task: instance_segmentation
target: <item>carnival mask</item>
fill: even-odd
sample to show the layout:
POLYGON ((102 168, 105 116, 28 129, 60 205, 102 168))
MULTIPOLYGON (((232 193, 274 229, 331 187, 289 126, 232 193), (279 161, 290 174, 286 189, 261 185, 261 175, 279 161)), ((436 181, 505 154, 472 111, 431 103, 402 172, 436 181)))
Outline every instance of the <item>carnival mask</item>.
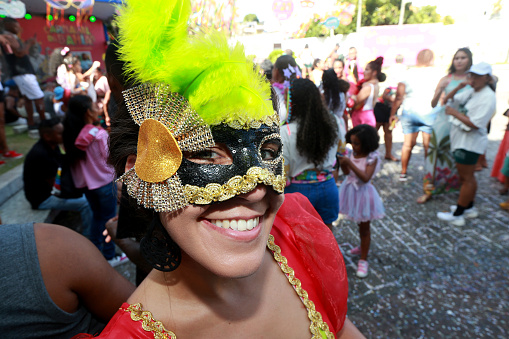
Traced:
POLYGON ((140 125, 137 160, 135 166, 118 179, 127 186, 128 193, 137 199, 138 203, 147 208, 153 208, 156 212, 173 211, 191 204, 208 204, 227 200, 237 195, 250 192, 259 184, 264 184, 273 188, 277 193, 283 193, 285 183, 278 115, 268 116, 259 121, 235 121, 212 126, 205 124, 198 114, 191 109, 185 99, 178 94, 170 92, 169 86, 146 84, 124 91, 126 105, 134 121, 140 125), (197 163, 185 158, 184 154, 198 154, 217 144, 224 144, 230 153, 231 163, 226 165, 197 163))

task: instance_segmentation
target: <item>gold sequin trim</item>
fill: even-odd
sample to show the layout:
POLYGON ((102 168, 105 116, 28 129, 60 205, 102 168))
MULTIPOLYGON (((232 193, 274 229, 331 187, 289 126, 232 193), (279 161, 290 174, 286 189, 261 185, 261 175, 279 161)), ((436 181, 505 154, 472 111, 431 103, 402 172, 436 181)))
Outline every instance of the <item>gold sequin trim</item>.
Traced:
POLYGON ((258 167, 251 167, 244 176, 233 176, 226 184, 222 185, 215 183, 208 184, 204 187, 200 187, 191 185, 185 185, 184 188, 185 195, 189 203, 200 204, 209 204, 216 201, 225 201, 237 195, 250 192, 259 184, 263 184, 273 187, 276 192, 283 193, 286 182, 285 175, 276 175, 267 169, 258 167))
POLYGON ((237 129, 256 129, 260 128, 262 124, 264 124, 270 127, 275 125, 276 126, 280 125, 279 115, 275 111, 274 114, 266 116, 259 120, 251 120, 243 118, 238 119, 233 121, 227 122, 225 124, 232 128, 237 129))
POLYGON ((152 208, 157 212, 168 212, 177 210, 188 205, 181 182, 177 174, 174 175, 165 181, 157 183, 152 183, 144 181, 138 177, 135 170, 135 166, 121 176, 116 180, 122 182, 126 185, 129 195, 137 200, 137 203, 147 208, 152 208))
POLYGON ((137 303, 129 306, 125 311, 130 312, 130 316, 132 320, 137 322, 141 320, 142 329, 148 332, 152 332, 154 336, 154 339, 177 339, 176 335, 172 332, 165 329, 163 324, 159 321, 155 320, 152 315, 150 311, 143 311, 141 303, 137 303))
POLYGON ((270 234, 267 242, 267 246, 273 253, 274 258, 286 276, 308 311, 308 317, 311 321, 310 330, 312 334, 312 339, 323 339, 319 330, 323 331, 328 339, 333 339, 335 338, 334 334, 330 332, 328 325, 322 318, 321 314, 317 311, 313 302, 308 298, 308 294, 301 286, 301 281, 295 277, 295 271, 288 265, 286 257, 281 254, 281 250, 279 246, 275 244, 274 236, 270 234))
POLYGON ((282 163, 283 159, 283 155, 281 137, 279 133, 274 133, 264 137, 260 143, 260 145, 258 148, 258 155, 261 161, 268 166, 274 172, 275 172, 277 167, 282 163), (264 144, 267 140, 278 140, 281 144, 278 155, 275 159, 271 160, 263 160, 262 154, 261 153, 261 149, 264 144))
POLYGON ((134 121, 140 126, 146 119, 153 119, 158 121, 166 127, 176 139, 179 146, 182 151, 198 151, 215 145, 210 128, 197 113, 190 106, 188 102, 184 97, 177 93, 171 92, 170 86, 166 84, 152 84, 146 83, 123 91, 126 106, 134 121))

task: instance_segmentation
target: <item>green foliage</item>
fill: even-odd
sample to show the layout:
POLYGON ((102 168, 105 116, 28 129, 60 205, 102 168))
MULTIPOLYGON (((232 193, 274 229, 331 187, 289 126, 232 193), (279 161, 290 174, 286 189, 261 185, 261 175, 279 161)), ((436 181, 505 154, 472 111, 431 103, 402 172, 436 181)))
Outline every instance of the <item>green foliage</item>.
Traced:
POLYGON ((256 14, 248 14, 244 17, 243 22, 255 22, 259 23, 259 19, 258 19, 256 14))
POLYGON ((444 26, 445 25, 455 24, 454 23, 454 19, 450 16, 445 16, 443 19, 444 26))
POLYGON ((280 56, 284 54, 283 50, 279 49, 275 49, 269 54, 268 59, 274 64, 279 57, 280 56))
MULTIPOLYGON (((405 20, 405 23, 409 24, 432 23, 441 22, 441 17, 436 11, 436 6, 422 6, 424 7, 417 8, 411 11, 411 15, 405 20)), ((413 9, 413 7, 410 8, 413 9)))
POLYGON ((310 20, 309 27, 306 33, 305 37, 322 37, 327 36, 329 31, 326 27, 322 25, 322 20, 317 16, 314 17, 314 18, 310 20))
MULTIPOLYGON (((398 24, 400 12, 401 0, 362 0, 362 9, 361 26, 369 26, 394 25, 398 24)), ((442 18, 436 11, 436 6, 425 6, 418 8, 410 5, 410 3, 405 4, 404 24, 410 24, 431 23, 444 22, 444 24, 451 24, 455 21, 449 16, 442 18)), ((313 18, 309 24, 309 27, 305 37, 322 37, 328 35, 328 30, 320 24, 323 18, 313 18)), ((341 25, 335 29, 335 34, 348 34, 356 31, 357 13, 356 9, 350 24, 345 26, 341 25)), ((357 4, 357 0, 338 0, 337 3, 349 2, 357 4)))

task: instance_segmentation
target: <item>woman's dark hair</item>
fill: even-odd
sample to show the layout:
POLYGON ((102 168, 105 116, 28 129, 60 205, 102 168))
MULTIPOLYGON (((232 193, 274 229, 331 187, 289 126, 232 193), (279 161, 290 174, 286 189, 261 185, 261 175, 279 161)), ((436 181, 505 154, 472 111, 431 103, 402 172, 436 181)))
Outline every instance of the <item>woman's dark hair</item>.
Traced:
POLYGON ((323 163, 329 151, 336 143, 338 135, 338 129, 337 124, 333 115, 329 113, 323 104, 319 90, 313 82, 308 79, 301 78, 293 80, 290 88, 291 102, 291 120, 297 122, 297 141, 296 145, 299 153, 318 166, 323 163))
POLYGON ((379 145, 379 136, 376 129, 373 126, 365 124, 360 124, 348 131, 345 138, 347 143, 351 143, 351 136, 354 135, 358 138, 361 144, 361 152, 366 155, 378 149, 379 145))
POLYGON ((318 65, 321 60, 322 59, 316 58, 313 62, 312 69, 315 69, 318 65))
POLYGON ((337 62, 341 62, 341 63, 344 69, 345 65, 344 60, 338 58, 334 60, 333 63, 337 62))
POLYGON ((334 110, 338 108, 340 104, 340 100, 339 93, 340 92, 339 85, 339 81, 335 72, 333 69, 329 69, 324 71, 322 77, 322 83, 324 95, 325 102, 330 110, 334 110))
MULTIPOLYGON (((281 55, 276 61, 273 68, 277 68, 278 70, 282 71, 288 68, 289 65, 295 68, 296 69, 300 70, 300 68, 293 57, 289 55, 281 55)), ((279 73, 284 77, 284 79, 289 81, 296 77, 296 73, 291 73, 290 77, 286 77, 288 76, 282 72, 279 73)))
POLYGON ((342 92, 346 94, 349 91, 350 87, 350 83, 348 81, 341 79, 338 80, 339 84, 339 88, 340 92, 342 92))
POLYGON ((297 67, 297 64, 295 60, 291 55, 288 55, 284 54, 286 55, 281 55, 276 61, 274 65, 274 67, 280 70, 284 70, 285 69, 290 65, 293 67, 297 67))
POLYGON ((68 159, 72 163, 84 158, 86 153, 75 146, 76 139, 85 125, 85 117, 88 110, 92 108, 92 99, 85 95, 75 95, 69 99, 68 110, 62 125, 64 125, 63 138, 64 145, 68 159))
POLYGON ((372 70, 377 72, 377 78, 379 82, 382 82, 386 80, 386 76, 382 71, 383 59, 384 61, 383 57, 377 57, 376 59, 368 63, 367 66, 369 66, 372 70))
POLYGON ((467 70, 469 70, 473 63, 473 57, 472 53, 468 47, 464 47, 457 50, 454 55, 450 66, 448 70, 448 74, 452 74, 456 72, 456 68, 454 66, 454 60, 456 56, 459 52, 464 52, 467 56, 469 60, 469 63, 466 69, 467 70))

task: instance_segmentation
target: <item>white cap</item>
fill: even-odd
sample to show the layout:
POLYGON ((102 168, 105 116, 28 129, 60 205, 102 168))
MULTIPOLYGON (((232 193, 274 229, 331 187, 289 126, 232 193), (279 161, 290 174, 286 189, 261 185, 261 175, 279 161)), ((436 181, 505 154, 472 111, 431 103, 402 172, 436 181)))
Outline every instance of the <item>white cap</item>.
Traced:
POLYGON ((485 62, 481 62, 472 66, 471 67, 468 71, 468 73, 473 73, 479 75, 492 75, 492 66, 485 62))

